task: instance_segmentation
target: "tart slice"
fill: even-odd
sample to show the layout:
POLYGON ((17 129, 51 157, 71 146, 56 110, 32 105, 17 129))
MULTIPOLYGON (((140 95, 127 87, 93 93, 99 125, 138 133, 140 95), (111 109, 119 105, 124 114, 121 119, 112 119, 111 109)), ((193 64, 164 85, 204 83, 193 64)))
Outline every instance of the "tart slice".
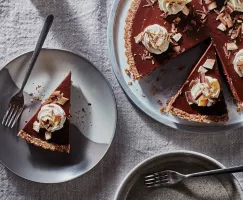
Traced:
POLYGON ((186 81, 177 93, 172 99, 169 103, 167 109, 170 113, 180 118, 202 123, 220 122, 224 122, 228 120, 228 114, 226 105, 222 91, 220 79, 220 75, 216 56, 215 49, 212 43, 211 43, 206 51, 194 68, 189 76, 186 81))
POLYGON ((70 153, 69 131, 70 105, 71 83, 71 71, 55 90, 44 102, 37 111, 34 115, 25 126, 18 134, 18 136, 24 139, 29 143, 33 144, 44 149, 55 151, 66 152, 70 153))

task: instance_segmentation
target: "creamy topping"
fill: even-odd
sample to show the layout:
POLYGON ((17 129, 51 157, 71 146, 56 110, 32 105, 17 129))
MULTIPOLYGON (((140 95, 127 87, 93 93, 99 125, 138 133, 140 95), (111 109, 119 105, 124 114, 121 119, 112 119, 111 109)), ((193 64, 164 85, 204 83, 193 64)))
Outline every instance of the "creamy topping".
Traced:
POLYGON ((190 84, 190 91, 188 91, 185 93, 187 100, 187 101, 190 105, 192 104, 196 104, 199 106, 207 106, 207 107, 211 106, 218 101, 219 96, 220 92, 220 85, 218 80, 209 76, 205 76, 205 74, 200 74, 200 79, 193 80, 190 84))
POLYGON ((164 27, 157 24, 153 24, 155 25, 151 25, 145 28, 144 32, 140 33, 135 39, 136 42, 140 42, 141 41, 148 51, 155 54, 160 54, 164 52, 168 49, 169 45, 169 41, 170 37, 167 31, 164 27))
POLYGON ((228 3, 232 5, 235 11, 243 12, 243 0, 228 0, 228 3))
POLYGON ((243 77, 243 49, 242 49, 240 50, 239 50, 235 56, 234 60, 233 61, 234 70, 235 70, 237 74, 241 77, 243 77))
POLYGON ((46 129, 48 133, 49 132, 53 132, 61 129, 63 126, 66 120, 65 111, 59 105, 52 103, 50 104, 44 105, 39 112, 37 117, 39 122, 34 122, 33 127, 33 129, 37 132, 39 132, 39 129, 42 128, 46 129))
POLYGON ((190 3, 193 0, 158 0, 159 6, 161 10, 165 12, 169 15, 177 14, 178 13, 183 10, 186 6, 186 4, 190 3))

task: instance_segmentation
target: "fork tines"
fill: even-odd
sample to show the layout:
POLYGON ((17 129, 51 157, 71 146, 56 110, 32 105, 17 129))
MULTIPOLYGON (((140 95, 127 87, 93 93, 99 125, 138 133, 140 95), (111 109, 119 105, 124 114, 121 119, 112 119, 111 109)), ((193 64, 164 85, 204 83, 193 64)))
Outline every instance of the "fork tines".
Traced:
POLYGON ((2 121, 2 125, 4 125, 8 127, 11 127, 12 128, 16 122, 22 112, 23 108, 24 107, 15 104, 11 104, 11 102, 8 107, 8 109, 4 116, 2 121))
POLYGON ((168 183, 168 173, 166 172, 158 172, 154 173, 150 175, 145 176, 145 185, 148 187, 156 187, 164 185, 167 183, 168 183))

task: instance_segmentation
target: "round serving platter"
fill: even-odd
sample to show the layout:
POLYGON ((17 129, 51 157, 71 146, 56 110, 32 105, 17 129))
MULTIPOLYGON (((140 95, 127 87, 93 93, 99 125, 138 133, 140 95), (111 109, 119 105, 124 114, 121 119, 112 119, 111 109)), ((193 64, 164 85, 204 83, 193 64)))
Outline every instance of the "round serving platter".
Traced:
POLYGON ((157 69, 148 76, 141 80, 133 82, 131 78, 126 74, 125 69, 128 68, 127 59, 125 53, 124 30, 126 17, 132 0, 116 0, 113 5, 108 24, 108 44, 109 56, 112 64, 113 70, 121 86, 127 95, 137 107, 141 109, 145 113, 157 121, 168 126, 179 130, 193 132, 200 132, 205 133, 225 131, 241 127, 243 126, 243 118, 242 114, 237 112, 237 109, 227 85, 225 84, 225 80, 222 80, 223 84, 223 90, 226 100, 229 113, 229 121, 226 123, 221 123, 201 124, 180 119, 169 114, 161 113, 160 109, 165 106, 167 101, 176 93, 185 80, 193 66, 203 53, 204 49, 199 46, 190 51, 186 52, 182 55, 157 69), (182 68, 178 68, 177 66, 182 66, 182 68), (164 104, 161 106, 161 102, 164 104))
MULTIPOLYGON (((107 80, 95 66, 85 59, 79 56, 69 52, 61 50, 43 49, 40 54, 26 86, 24 91, 25 101, 25 108, 18 125, 12 129, 4 127, 0 123, 0 160, 3 165, 16 174, 24 178, 35 182, 48 183, 58 183, 70 180, 82 175, 94 167, 103 157, 107 151, 113 139, 115 132, 117 120, 117 111, 115 98, 112 90, 107 80), (66 153, 54 152, 33 146, 29 144, 21 138, 17 137, 18 132, 32 116, 42 101, 33 100, 34 97, 39 97, 43 100, 49 96, 60 83, 70 70, 72 73, 71 104, 70 146, 71 144, 71 150, 70 154, 66 153)), ((0 118, 1 122, 5 113, 9 101, 11 97, 18 89, 22 83, 32 52, 29 52, 16 58, 6 65, 0 72, 0 107, 0 118)))
POLYGON ((200 153, 189 151, 176 151, 167 153, 159 154, 145 160, 133 168, 124 179, 118 188, 114 200, 135 200, 133 199, 145 200, 172 199, 201 200, 199 199, 222 200, 242 200, 243 198, 241 186, 234 176, 230 174, 214 176, 201 177, 188 179, 171 187, 146 188, 144 184, 144 176, 158 171, 169 170, 174 170, 185 174, 221 168, 226 168, 221 163, 210 157, 200 153))

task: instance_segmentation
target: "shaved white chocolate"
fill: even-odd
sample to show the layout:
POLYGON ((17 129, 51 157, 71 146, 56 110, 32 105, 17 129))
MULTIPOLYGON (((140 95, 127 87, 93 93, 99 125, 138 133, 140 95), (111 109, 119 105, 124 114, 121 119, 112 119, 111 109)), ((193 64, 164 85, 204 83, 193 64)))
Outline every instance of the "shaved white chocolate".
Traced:
POLYGON ((58 100, 55 102, 61 105, 64 105, 69 99, 63 96, 63 92, 62 95, 61 94, 59 98, 58 96, 58 100))
POLYGON ((145 33, 142 32, 140 33, 135 37, 134 36, 135 41, 137 44, 141 42, 142 42, 143 38, 143 34, 145 33))
POLYGON ((227 42, 226 47, 228 51, 237 50, 238 48, 238 47, 233 41, 232 43, 228 43, 227 42))
POLYGON ((182 38, 182 34, 180 33, 178 33, 173 36, 171 37, 177 42, 182 38))
POLYGON ((216 2, 210 2, 212 3, 208 4, 208 10, 210 11, 217 8, 217 6, 216 2))
POLYGON ((33 130, 34 130, 38 133, 39 133, 40 127, 40 123, 36 121, 33 123, 33 130))
POLYGON ((203 65, 203 67, 209 69, 213 69, 213 68, 215 64, 215 59, 207 59, 203 65))
POLYGON ((199 95, 200 97, 201 92, 202 94, 200 86, 201 84, 200 83, 196 83, 191 89, 191 94, 194 99, 196 99, 199 95))
POLYGON ((219 23, 219 26, 217 28, 222 31, 224 32, 224 30, 225 32, 227 28, 226 27, 222 22, 220 25, 219 23))
POLYGON ((187 16, 188 16, 190 11, 189 10, 187 6, 186 6, 182 9, 182 13, 187 16))
POLYGON ((45 133, 45 138, 46 140, 50 140, 52 136, 52 133, 47 131, 45 133))
POLYGON ((199 73, 206 73, 208 70, 202 66, 200 66, 198 70, 199 73))

